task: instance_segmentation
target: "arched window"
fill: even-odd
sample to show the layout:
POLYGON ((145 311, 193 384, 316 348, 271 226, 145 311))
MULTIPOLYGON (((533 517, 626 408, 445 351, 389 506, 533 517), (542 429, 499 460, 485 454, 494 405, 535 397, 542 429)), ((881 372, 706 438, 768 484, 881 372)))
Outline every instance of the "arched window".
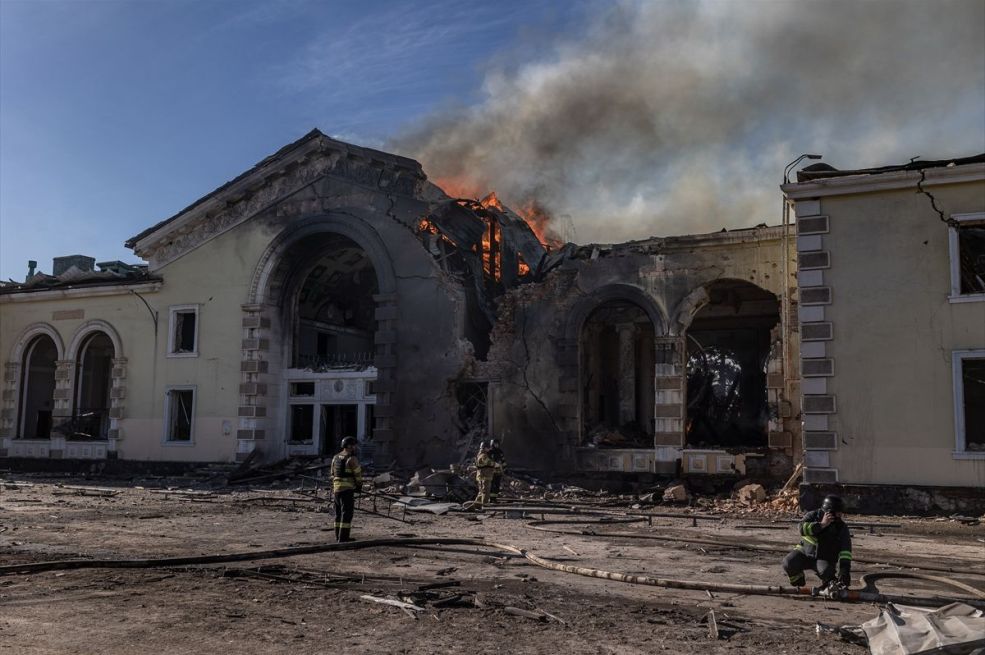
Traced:
POLYGON ((112 340, 104 332, 95 332, 87 337, 80 348, 77 356, 76 377, 76 395, 73 413, 73 426, 66 436, 70 438, 85 439, 106 439, 109 430, 110 391, 112 384, 111 373, 115 354, 112 340))
POLYGON ((650 316, 638 304, 625 300, 609 300, 596 307, 583 325, 580 339, 581 375, 582 434, 584 443, 600 447, 632 448, 652 446, 653 440, 655 348, 655 328, 650 316))
POLYGON ((55 379, 58 352, 54 341, 48 335, 39 335, 29 344, 25 351, 22 367, 20 417, 18 437, 28 439, 48 439, 51 435, 54 401, 55 379))
POLYGON ((694 447, 765 447, 768 442, 769 409, 767 387, 767 366, 774 347, 773 331, 780 322, 780 305, 776 296, 750 283, 738 280, 719 280, 707 286, 708 302, 697 312, 687 330, 687 444, 694 447))

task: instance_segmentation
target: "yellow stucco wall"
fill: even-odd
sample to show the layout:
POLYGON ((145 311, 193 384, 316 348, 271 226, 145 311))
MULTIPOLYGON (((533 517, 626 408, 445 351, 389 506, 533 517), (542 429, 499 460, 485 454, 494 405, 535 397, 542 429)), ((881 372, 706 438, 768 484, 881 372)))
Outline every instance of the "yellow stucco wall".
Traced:
MULTIPOLYGON (((820 214, 829 216, 830 232, 824 236, 824 248, 830 252, 831 268, 824 271, 824 283, 832 288, 832 304, 825 307, 825 319, 833 323, 833 340, 828 343, 828 356, 834 358, 834 374, 827 390, 837 398, 837 411, 829 419, 838 437, 837 449, 830 456, 841 483, 871 483, 963 486, 985 486, 985 460, 954 459, 955 431, 951 352, 958 350, 985 348, 985 302, 951 303, 948 228, 932 209, 929 198, 910 187, 897 190, 820 198, 820 214)), ((930 189, 945 215, 985 211, 985 182, 935 186, 930 189)))
MULTIPOLYGON (((158 316, 157 335, 150 313, 139 298, 125 288, 111 296, 82 296, 14 302, 0 300, 0 357, 9 362, 20 336, 31 324, 46 323, 56 330, 67 350, 78 330, 94 319, 106 321, 118 332, 127 361, 125 411, 119 423, 120 437, 116 448, 120 458, 139 460, 189 461, 233 461, 236 451, 241 351, 241 305, 245 303, 256 263, 272 237, 257 225, 247 222, 217 237, 154 272, 165 280, 157 291, 141 290, 141 294, 158 316), (194 444, 164 443, 164 408, 166 391, 170 386, 196 386, 194 444), (199 305, 198 357, 167 357, 170 306, 188 304, 199 305), (85 312, 82 318, 57 319, 73 309, 85 312)), ((65 353, 65 359, 75 358, 75 353, 65 353)))

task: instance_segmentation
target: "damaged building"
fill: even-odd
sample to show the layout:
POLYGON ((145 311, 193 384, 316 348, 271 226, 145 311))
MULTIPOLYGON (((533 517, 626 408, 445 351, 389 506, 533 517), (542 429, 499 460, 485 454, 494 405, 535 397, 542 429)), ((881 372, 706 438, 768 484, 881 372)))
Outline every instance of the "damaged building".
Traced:
POLYGON ((798 356, 793 307, 793 242, 780 227, 765 227, 613 245, 577 246, 546 241, 541 216, 521 217, 491 194, 483 199, 452 198, 430 182, 416 161, 343 143, 314 130, 180 212, 126 241, 147 264, 96 263, 83 255, 57 259, 50 275, 31 268, 25 280, 0 287, 4 372, 0 432, 4 457, 198 462, 242 460, 254 452, 265 460, 332 453, 343 435, 356 434, 377 465, 411 467, 459 462, 489 435, 500 437, 515 465, 552 472, 603 471, 626 474, 782 472, 789 470, 799 444, 797 374, 788 364, 798 356))
MULTIPOLYGON (((0 352, 4 356, 0 454, 8 458, 212 462, 326 455, 335 451, 342 436, 355 435, 377 467, 439 466, 465 461, 482 438, 499 437, 513 466, 552 475, 581 475, 601 481, 640 482, 671 475, 785 478, 806 453, 809 483, 845 482, 839 444, 819 445, 835 419, 823 406, 839 378, 818 376, 833 341, 821 339, 823 301, 816 253, 813 227, 820 206, 813 189, 849 175, 784 187, 796 207, 798 225, 752 228, 613 244, 565 245, 546 238, 542 214, 520 216, 491 194, 481 199, 452 198, 428 179, 417 161, 333 140, 315 130, 176 214, 126 241, 147 264, 99 263, 82 255, 56 259, 50 275, 30 267, 25 281, 0 286, 0 352)), ((958 210, 957 248, 972 248, 981 205, 958 210)), ((973 335, 956 351, 972 374, 984 339, 973 335)), ((955 310, 977 312, 985 305, 953 301, 955 310)), ((973 417, 965 451, 976 449, 973 417)))
POLYGON ((985 477, 985 154, 961 159, 926 161, 861 170, 840 170, 818 163, 799 172, 797 181, 782 188, 796 215, 799 281, 805 480, 819 493, 835 484, 864 512, 901 508, 981 512, 985 477))

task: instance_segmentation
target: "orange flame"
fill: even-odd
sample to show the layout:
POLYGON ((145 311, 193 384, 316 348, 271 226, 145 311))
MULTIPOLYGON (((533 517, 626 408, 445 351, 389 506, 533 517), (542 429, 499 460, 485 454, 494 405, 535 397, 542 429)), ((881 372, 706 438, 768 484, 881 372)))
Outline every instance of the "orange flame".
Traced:
POLYGON ((538 202, 532 201, 527 205, 515 211, 517 212, 526 222, 542 245, 549 250, 560 247, 563 243, 550 230, 551 216, 538 202))
POLYGON ((491 207, 501 212, 505 210, 502 204, 499 200, 495 192, 493 191, 480 200, 479 202, 482 207, 487 208, 491 207))

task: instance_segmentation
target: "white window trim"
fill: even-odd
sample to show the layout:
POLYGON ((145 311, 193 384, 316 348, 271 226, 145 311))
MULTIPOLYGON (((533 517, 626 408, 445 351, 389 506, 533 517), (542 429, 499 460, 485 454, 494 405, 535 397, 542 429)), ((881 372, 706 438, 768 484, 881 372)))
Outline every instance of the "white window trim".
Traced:
POLYGON ((200 304, 187 304, 185 305, 175 305, 169 307, 169 332, 166 357, 171 358, 191 358, 199 356, 200 311, 200 304), (190 352, 174 352, 176 343, 176 331, 177 327, 176 316, 180 312, 182 313, 193 312, 195 316, 194 350, 190 352))
POLYGON ((312 396, 310 397, 292 397, 292 399, 288 404, 288 409, 286 419, 286 426, 285 439, 286 443, 296 445, 310 445, 315 444, 320 425, 321 404, 312 396), (293 406, 303 406, 308 405, 312 406, 312 424, 311 433, 307 439, 292 442, 291 437, 293 430, 292 420, 293 416, 293 406))
MULTIPOLYGON (((957 227, 948 227, 948 247, 949 253, 951 286, 949 298, 949 303, 985 302, 985 293, 961 294, 960 289, 959 237, 957 227)), ((952 214, 951 219, 960 222, 970 222, 985 221, 985 212, 976 212, 974 213, 952 214)))
POLYGON ((966 451, 966 436, 964 418, 964 391, 962 381, 962 362, 966 359, 985 359, 985 348, 976 350, 952 351, 952 366, 955 430, 955 449, 952 454, 954 459, 985 460, 985 451, 966 451))
POLYGON ((195 433, 197 402, 197 385, 175 385, 173 386, 167 386, 165 390, 164 415, 164 421, 161 442, 163 446, 172 447, 187 447, 195 445, 195 433), (171 409, 170 393, 173 391, 185 391, 188 390, 192 391, 192 401, 190 427, 190 439, 186 441, 169 440, 170 415, 171 409))

